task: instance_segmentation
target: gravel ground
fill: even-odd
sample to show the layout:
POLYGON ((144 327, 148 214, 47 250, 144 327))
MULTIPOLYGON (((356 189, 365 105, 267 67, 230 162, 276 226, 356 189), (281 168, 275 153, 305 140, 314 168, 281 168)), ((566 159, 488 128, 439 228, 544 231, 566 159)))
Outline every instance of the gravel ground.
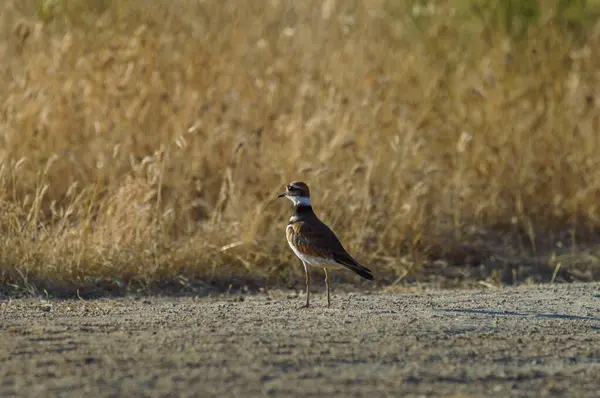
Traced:
POLYGON ((62 396, 66 397, 267 396, 335 397, 380 396, 555 396, 600 397, 600 284, 536 286, 487 290, 462 290, 388 294, 334 294, 332 309, 324 308, 323 296, 312 295, 312 309, 299 309, 304 297, 291 294, 196 298, 133 298, 74 301, 23 299, 0 302, 0 397, 62 396))

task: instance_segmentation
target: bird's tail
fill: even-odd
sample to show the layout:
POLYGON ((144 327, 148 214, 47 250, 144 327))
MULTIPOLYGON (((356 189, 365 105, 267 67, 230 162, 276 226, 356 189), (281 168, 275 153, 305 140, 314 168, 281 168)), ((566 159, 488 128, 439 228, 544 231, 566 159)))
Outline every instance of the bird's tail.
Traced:
POLYGON ((371 280, 375 279, 371 271, 367 268, 357 263, 353 264, 344 264, 345 267, 354 272, 363 278, 370 280, 371 280))
POLYGON ((370 270, 362 265, 346 252, 341 252, 343 253, 338 253, 334 256, 334 260, 348 269, 354 272, 365 279, 372 280, 374 279, 371 270, 370 270))

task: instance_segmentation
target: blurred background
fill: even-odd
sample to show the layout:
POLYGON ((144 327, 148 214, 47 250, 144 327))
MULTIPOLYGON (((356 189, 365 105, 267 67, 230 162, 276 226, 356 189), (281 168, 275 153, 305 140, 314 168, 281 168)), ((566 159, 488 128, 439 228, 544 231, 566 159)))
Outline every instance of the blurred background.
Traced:
POLYGON ((291 179, 309 183, 317 215, 335 230, 348 250, 376 273, 375 283, 357 280, 351 273, 335 272, 334 283, 359 288, 413 289, 422 286, 449 287, 594 280, 599 278, 600 120, 599 76, 600 0, 451 0, 441 1, 361 0, 275 0, 251 2, 236 0, 5 0, 0 7, 0 92, 0 286, 4 293, 43 293, 60 296, 88 296, 141 291, 199 292, 203 289, 303 289, 303 269, 287 245, 284 230, 291 212, 290 202, 273 200, 291 179))

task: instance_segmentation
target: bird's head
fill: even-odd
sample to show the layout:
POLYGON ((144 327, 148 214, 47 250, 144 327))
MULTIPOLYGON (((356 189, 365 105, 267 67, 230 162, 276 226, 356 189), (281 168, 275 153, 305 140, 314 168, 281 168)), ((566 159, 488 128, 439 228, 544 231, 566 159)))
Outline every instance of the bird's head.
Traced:
POLYGON ((295 181, 286 185, 286 191, 282 193, 277 196, 279 198, 285 197, 292 201, 295 206, 310 206, 310 192, 309 188, 305 182, 299 181, 295 181))

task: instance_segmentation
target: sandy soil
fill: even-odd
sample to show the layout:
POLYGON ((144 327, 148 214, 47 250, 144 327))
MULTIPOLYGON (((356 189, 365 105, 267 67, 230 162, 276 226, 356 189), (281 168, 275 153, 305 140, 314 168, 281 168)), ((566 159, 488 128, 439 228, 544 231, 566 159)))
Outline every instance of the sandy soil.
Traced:
POLYGON ((600 396, 600 284, 581 284, 478 291, 446 291, 394 294, 335 294, 332 309, 324 309, 322 296, 313 295, 313 309, 297 309, 304 299, 299 296, 243 296, 212 298, 135 298, 86 301, 51 301, 28 299, 1 302, 0 312, 0 396, 102 396, 145 397, 174 396, 298 396, 306 397, 403 396, 600 396))

